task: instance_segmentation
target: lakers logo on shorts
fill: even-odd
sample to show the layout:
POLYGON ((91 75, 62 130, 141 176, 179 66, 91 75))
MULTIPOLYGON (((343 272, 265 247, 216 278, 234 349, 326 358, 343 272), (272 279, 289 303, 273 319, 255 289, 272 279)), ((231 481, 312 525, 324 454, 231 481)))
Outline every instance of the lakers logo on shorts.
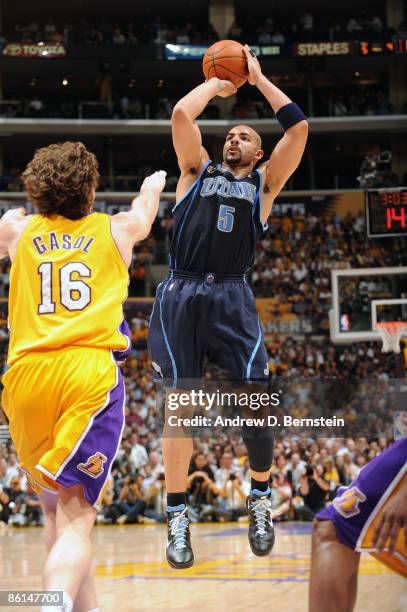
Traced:
POLYGON ((359 504, 365 501, 367 497, 356 487, 354 486, 348 489, 347 489, 338 497, 333 500, 333 504, 335 508, 343 517, 348 518, 356 515, 360 513, 359 504))
POLYGON ((77 468, 89 476, 93 478, 98 478, 104 471, 104 464, 107 460, 106 456, 99 452, 97 452, 90 456, 85 463, 78 463, 77 468))

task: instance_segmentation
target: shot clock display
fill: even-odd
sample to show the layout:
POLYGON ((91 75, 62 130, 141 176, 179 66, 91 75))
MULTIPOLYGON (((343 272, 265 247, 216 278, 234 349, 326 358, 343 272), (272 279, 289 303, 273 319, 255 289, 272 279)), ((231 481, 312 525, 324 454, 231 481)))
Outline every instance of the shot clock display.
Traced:
POLYGON ((407 187, 401 187, 399 188, 377 189, 370 189, 365 192, 367 231, 369 237, 383 237, 407 235, 407 187))

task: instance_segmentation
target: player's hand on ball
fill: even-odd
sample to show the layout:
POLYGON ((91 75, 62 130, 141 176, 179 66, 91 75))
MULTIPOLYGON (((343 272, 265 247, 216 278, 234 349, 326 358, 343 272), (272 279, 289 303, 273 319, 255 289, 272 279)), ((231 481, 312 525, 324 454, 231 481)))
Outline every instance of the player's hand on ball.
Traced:
POLYGON ((148 190, 161 193, 164 188, 166 180, 166 172, 162 170, 154 172, 152 175, 146 177, 144 180, 140 190, 141 193, 148 190))
POLYGON ((261 66, 257 58, 249 46, 245 44, 244 48, 244 52, 246 56, 248 69, 249 74, 248 81, 251 85, 257 85, 259 78, 262 74, 261 66))
POLYGON ((236 87, 231 81, 218 79, 218 90, 217 95, 224 98, 228 97, 235 94, 237 92, 237 88, 236 87))

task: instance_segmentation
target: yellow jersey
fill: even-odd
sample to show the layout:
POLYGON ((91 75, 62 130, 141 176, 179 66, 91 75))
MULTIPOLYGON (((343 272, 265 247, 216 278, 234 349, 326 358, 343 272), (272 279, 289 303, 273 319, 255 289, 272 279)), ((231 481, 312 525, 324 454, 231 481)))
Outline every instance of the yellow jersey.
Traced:
POLYGON ((9 314, 10 337, 8 359, 9 366, 28 354, 73 347, 104 348, 116 351, 125 351, 130 346, 123 322, 123 303, 127 297, 129 280, 128 271, 111 234, 110 216, 105 214, 94 212, 78 220, 71 220, 58 215, 49 218, 38 214, 33 215, 21 235, 10 271, 9 314))

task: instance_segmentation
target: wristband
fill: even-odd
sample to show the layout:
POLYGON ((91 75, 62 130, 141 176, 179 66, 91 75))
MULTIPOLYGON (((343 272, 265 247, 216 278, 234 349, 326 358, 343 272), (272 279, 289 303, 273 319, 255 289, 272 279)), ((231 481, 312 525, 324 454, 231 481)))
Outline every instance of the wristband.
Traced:
POLYGON ((301 121, 306 119, 306 117, 302 111, 297 105, 296 103, 292 102, 287 104, 280 108, 278 112, 276 113, 276 117, 282 127, 285 131, 294 125, 301 121))

